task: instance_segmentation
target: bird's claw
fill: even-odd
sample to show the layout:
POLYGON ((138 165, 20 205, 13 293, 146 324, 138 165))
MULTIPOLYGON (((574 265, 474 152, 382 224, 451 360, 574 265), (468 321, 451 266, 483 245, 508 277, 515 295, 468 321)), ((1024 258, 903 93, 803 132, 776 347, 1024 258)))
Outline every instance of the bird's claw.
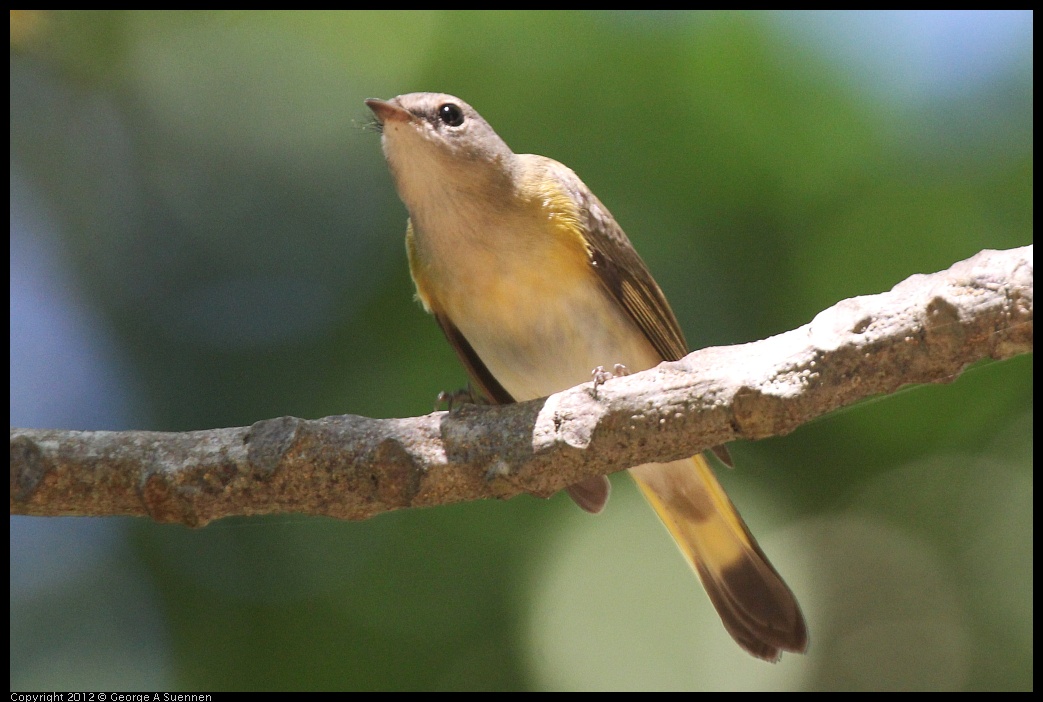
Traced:
POLYGON ((622 377, 630 374, 628 369, 624 364, 615 363, 612 371, 605 370, 604 366, 598 366, 592 370, 593 394, 596 399, 597 393, 598 388, 609 380, 616 377, 622 377))
POLYGON ((477 404, 472 390, 469 385, 468 387, 452 391, 443 391, 438 394, 436 398, 436 402, 434 407, 435 411, 440 411, 443 406, 450 412, 457 406, 465 404, 477 404))

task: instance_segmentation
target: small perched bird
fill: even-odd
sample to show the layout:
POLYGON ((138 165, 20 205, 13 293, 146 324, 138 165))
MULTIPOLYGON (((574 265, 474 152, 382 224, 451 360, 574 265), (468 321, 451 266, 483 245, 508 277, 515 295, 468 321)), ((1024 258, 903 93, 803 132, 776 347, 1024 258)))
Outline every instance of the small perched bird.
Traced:
MULTIPOLYGON (((661 290, 615 219, 573 171, 553 160, 538 155, 515 154, 473 107, 450 94, 410 93, 388 100, 366 99, 381 129, 383 150, 399 194, 410 214, 405 237, 410 269, 420 302, 435 318, 467 370, 473 387, 493 404, 541 398, 590 380, 593 368, 622 365, 634 373, 683 356, 689 351, 676 319, 661 290)), ((756 657, 775 662, 783 651, 804 652, 809 639, 797 600, 761 550, 702 455, 669 463, 637 465, 630 473, 701 580, 726 629, 743 648, 756 657)), ((609 497, 609 481, 602 476, 568 487, 569 494, 585 511, 600 512, 609 497)))

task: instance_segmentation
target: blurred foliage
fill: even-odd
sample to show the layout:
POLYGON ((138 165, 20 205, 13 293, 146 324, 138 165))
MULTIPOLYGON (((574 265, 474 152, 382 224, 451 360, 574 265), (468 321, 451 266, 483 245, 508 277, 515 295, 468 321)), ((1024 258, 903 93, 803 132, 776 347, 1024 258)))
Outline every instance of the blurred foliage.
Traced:
MULTIPOLYGON (((1015 69, 945 95, 905 102, 867 85, 779 15, 739 13, 11 12, 12 251, 18 210, 35 211, 62 269, 46 286, 70 290, 121 358, 114 373, 130 379, 131 420, 102 427, 89 397, 74 428, 188 429, 247 424, 271 416, 406 416, 428 412, 438 391, 462 386, 465 377, 437 328, 413 300, 402 244, 405 221, 362 100, 421 90, 455 93, 475 106, 516 151, 546 154, 571 166, 612 210, 665 289, 693 347, 744 342, 790 329, 843 297, 884 291, 910 274, 940 270, 985 248, 1008 248, 1032 242, 1032 45, 1015 69)), ((12 520, 11 683, 13 689, 531 689, 535 688, 1028 689, 1032 686, 1031 358, 978 366, 950 385, 915 388, 827 417, 787 437, 733 448, 739 469, 722 479, 803 603, 812 631, 812 651, 772 667, 748 658, 730 641, 670 542, 622 475, 607 514, 589 519, 563 500, 476 504, 395 514, 358 524, 297 517, 229 520, 196 532, 131 520, 12 520)), ((12 354, 12 379, 25 372, 12 354)), ((12 390, 12 423, 21 405, 12 390)))

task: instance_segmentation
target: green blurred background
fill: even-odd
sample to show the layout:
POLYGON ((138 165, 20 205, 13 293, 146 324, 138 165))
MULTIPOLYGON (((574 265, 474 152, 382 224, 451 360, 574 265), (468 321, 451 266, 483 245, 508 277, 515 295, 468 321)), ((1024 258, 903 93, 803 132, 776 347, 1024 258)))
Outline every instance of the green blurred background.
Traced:
MULTIPOLYGON (((432 320, 414 303, 402 243, 405 213, 393 190, 363 99, 421 90, 454 93, 474 105, 516 151, 546 154, 572 167, 611 209, 664 288, 693 347, 745 342, 797 327, 843 297, 881 292, 913 273, 938 271, 985 248, 1008 248, 1032 242, 1032 13, 389 13, 11 12, 11 402, 12 426, 176 430, 245 425, 274 415, 404 417, 429 412, 437 391, 463 386, 465 376, 432 320)), ((914 388, 825 417, 785 438, 732 446, 738 469, 721 476, 751 527, 801 600, 811 628, 811 650, 772 666, 749 658, 730 640, 669 538, 624 475, 605 514, 589 518, 560 496, 402 512, 355 524, 297 516, 226 520, 197 531, 128 519, 11 519, 11 685, 13 689, 1030 689, 1032 685, 1032 365, 1025 357, 977 366, 951 384, 914 388)))

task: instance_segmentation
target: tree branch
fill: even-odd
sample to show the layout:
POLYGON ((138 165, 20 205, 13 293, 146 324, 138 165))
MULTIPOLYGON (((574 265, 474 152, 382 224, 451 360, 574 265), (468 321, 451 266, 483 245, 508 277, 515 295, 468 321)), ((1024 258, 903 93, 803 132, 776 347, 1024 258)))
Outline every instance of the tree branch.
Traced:
POLYGON ((11 429, 10 513, 28 515, 134 515, 198 527, 225 516, 295 512, 359 520, 390 510, 528 493, 545 497, 585 477, 617 471, 644 462, 674 460, 737 439, 757 439, 785 434, 832 410, 912 383, 951 382, 969 365, 984 358, 1004 359, 1033 350, 1032 246, 1006 251, 985 251, 942 272, 913 276, 886 293, 843 300, 798 329, 750 344, 705 349, 642 373, 610 380, 595 390, 590 382, 543 399, 500 407, 474 406, 407 419, 372 419, 348 415, 311 420, 283 417, 244 427, 177 433, 134 431, 111 432, 11 429))

